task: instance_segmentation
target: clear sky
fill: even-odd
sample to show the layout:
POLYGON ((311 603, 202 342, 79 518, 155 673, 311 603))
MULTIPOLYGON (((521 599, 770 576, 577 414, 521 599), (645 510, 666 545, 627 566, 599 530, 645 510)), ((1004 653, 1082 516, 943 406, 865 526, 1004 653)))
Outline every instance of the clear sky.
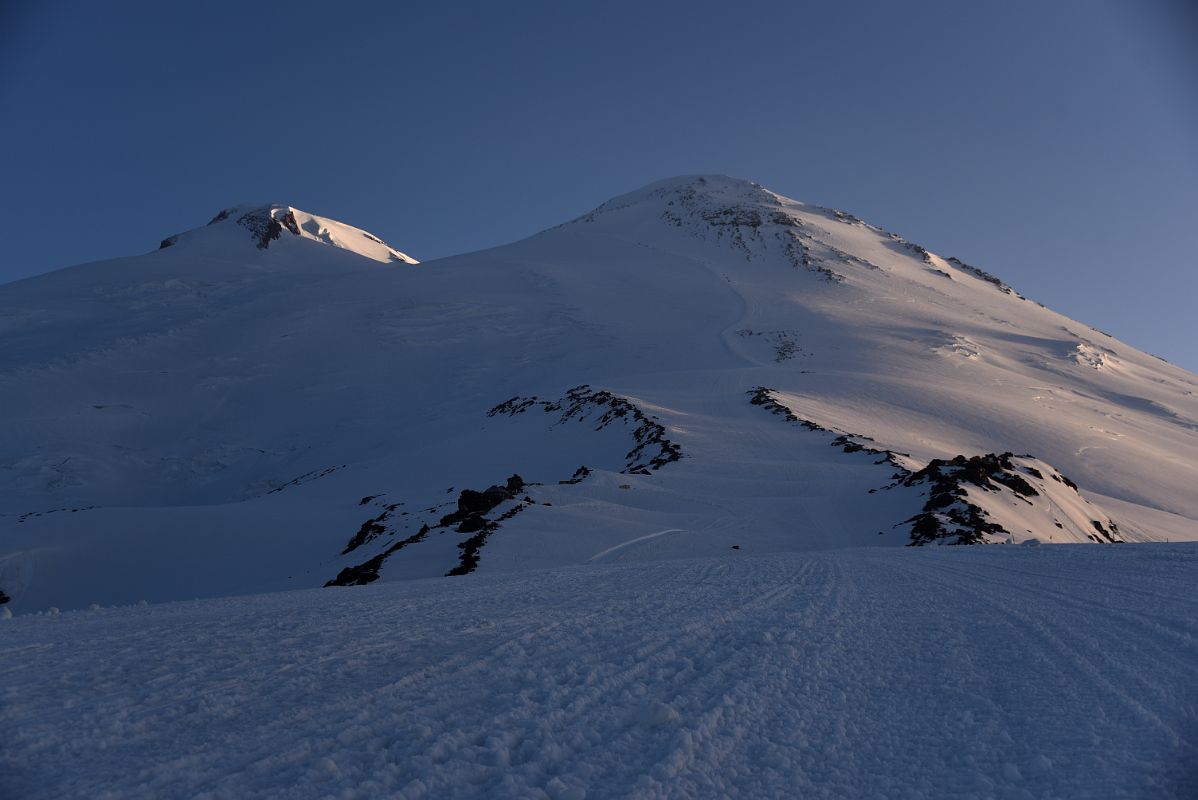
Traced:
POLYGON ((391 2, 66 2, 0 1, 0 282, 76 263, 152 250, 164 236, 205 223, 221 207, 248 201, 279 201, 363 227, 422 260, 513 241, 587 211, 609 197, 676 173, 719 172, 752 179, 795 199, 842 208, 944 255, 955 255, 998 275, 1024 294, 1195 371, 1198 366, 1198 4, 1189 0, 938 2, 391 2))

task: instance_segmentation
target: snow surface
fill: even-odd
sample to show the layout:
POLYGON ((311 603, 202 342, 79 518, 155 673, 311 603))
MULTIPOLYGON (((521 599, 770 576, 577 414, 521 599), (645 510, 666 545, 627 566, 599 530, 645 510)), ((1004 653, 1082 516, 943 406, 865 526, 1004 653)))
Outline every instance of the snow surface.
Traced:
POLYGON ((382 582, 441 576, 460 567, 470 547, 483 574, 585 563, 742 554, 910 543, 914 516, 954 509, 926 510, 930 487, 901 481, 933 460, 1011 452, 1037 495, 964 486, 966 500, 1004 528, 986 541, 1089 542, 1114 522, 1123 541, 1198 540, 1198 377, 1024 298, 978 268, 938 256, 841 212, 788 200, 750 182, 713 175, 663 181, 610 202, 582 218, 505 247, 407 266, 382 264, 393 251, 363 232, 280 205, 240 208, 148 255, 84 265, 0 287, 0 588, 14 613, 317 587, 376 560, 382 582), (617 398, 655 425, 682 458, 642 469, 628 455, 646 434, 630 414, 601 424, 608 405, 593 403, 568 415, 569 392, 583 385, 617 398), (489 512, 487 536, 441 524, 463 492, 502 484, 515 473, 531 485, 489 512), (279 222, 278 236, 259 248, 244 215, 279 222), (524 413, 487 413, 514 397, 534 402, 524 413), (750 403, 759 387, 794 419, 750 403))
POLYGON ((860 548, 825 552, 580 566, 541 571, 61 613, 0 620, 0 796, 18 798, 681 798, 1192 798, 1198 794, 1198 601, 1193 587, 1198 551, 1193 544, 1116 547, 860 548))

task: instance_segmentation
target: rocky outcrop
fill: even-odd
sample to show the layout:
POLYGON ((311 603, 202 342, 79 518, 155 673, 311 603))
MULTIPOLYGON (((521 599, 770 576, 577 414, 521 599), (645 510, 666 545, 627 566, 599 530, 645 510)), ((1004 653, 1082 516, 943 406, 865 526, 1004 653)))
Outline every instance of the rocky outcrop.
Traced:
MULTIPOLYGON (((483 490, 464 489, 459 494, 454 511, 441 517, 436 524, 423 523, 417 532, 392 544, 364 562, 342 569, 336 577, 326 583, 325 587, 365 585, 378 579, 383 565, 390 556, 404 548, 421 542, 434 531, 451 529, 459 533, 474 534, 456 545, 460 551, 458 562, 446 575, 465 575, 477 568, 480 552, 486 541, 501 525, 535 501, 527 495, 512 507, 492 520, 486 516, 503 503, 514 500, 528 485, 518 474, 512 474, 503 485, 492 485, 483 490)), ((403 503, 392 503, 384 506, 381 513, 366 520, 346 545, 343 556, 385 535, 395 536, 396 531, 391 520, 403 503)), ((364 500, 370 503, 375 497, 367 496, 364 500)), ((433 513, 437 505, 425 510, 433 513)), ((408 512, 397 512, 406 517, 408 512)))
POLYGON ((235 222, 250 231, 259 249, 267 249, 271 241, 278 240, 284 230, 289 231, 292 235, 300 236, 300 230, 293 211, 289 208, 277 208, 270 206, 264 206, 244 213, 235 222))
MULTIPOLYGON (((479 563, 479 553, 489 537, 505 522, 524 510, 527 506, 519 503, 506 511, 494 520, 478 519, 477 528, 472 526, 471 530, 476 530, 473 536, 457 545, 460 552, 458 565, 447 571, 446 576, 456 576, 468 574, 474 571, 479 563)), ((526 498, 524 503, 531 504, 531 498, 526 498)), ((462 526, 458 526, 459 533, 463 530, 462 526)))
POLYGON ((896 467, 891 483, 868 491, 919 491, 924 498, 921 511, 893 527, 910 526, 909 546, 997 543, 1040 537, 1050 540, 1121 543, 1118 524, 1079 495, 1077 485, 1054 468, 1030 456, 1017 456, 1009 452, 935 459, 915 472, 902 465, 911 456, 871 445, 869 437, 840 433, 799 417, 767 388, 759 386, 749 391, 749 402, 810 431, 836 435, 829 442, 847 453, 863 452, 884 457, 874 463, 896 467))
MULTIPOLYGON (((590 424, 596 432, 620 423, 628 429, 633 444, 624 457, 623 473, 645 475, 682 458, 681 448, 666 435, 666 428, 632 402, 609 392, 583 385, 572 388, 559 400, 545 400, 538 397, 514 397, 490 409, 487 417, 516 416, 535 410, 554 416, 554 424, 573 423, 590 424)), ((487 541, 504 523, 535 503, 531 496, 518 497, 529 486, 519 474, 512 474, 505 482, 480 489, 461 489, 452 511, 424 524, 420 531, 388 547, 361 564, 343 569, 327 586, 361 585, 376 580, 387 558, 404 547, 420 542, 432 532, 440 530, 471 535, 457 545, 460 552, 458 562, 445 574, 452 576, 468 574, 478 567, 481 552, 487 541), (496 516, 494 512, 506 503, 514 503, 496 516)), ((386 535, 395 536, 394 517, 402 503, 391 503, 364 521, 346 544, 341 555, 346 555, 386 535)), ((578 484, 591 474, 591 468, 584 465, 558 484, 578 484)), ((357 502, 359 506, 371 503, 380 495, 367 495, 357 502)), ((430 513, 444 507, 435 505, 425 510, 430 513)))
POLYGON ((959 455, 950 460, 934 459, 924 468, 907 476, 901 483, 907 487, 925 485, 929 487, 928 498, 921 512, 907 521, 912 524, 910 545, 915 546, 936 543, 961 544, 985 544, 987 536, 1005 536, 1010 533, 1001 525, 988 519, 988 515, 976 505, 969 502, 966 486, 971 485, 986 491, 997 491, 1001 485, 1026 498, 1040 494, 1017 471, 1009 453, 967 457, 959 455))
POLYGON ((957 269, 986 282, 992 285, 1000 291, 1006 294, 1014 296, 1020 299, 1028 299, 1021 295, 1000 279, 993 275, 977 267, 968 264, 954 257, 948 257, 945 260, 957 269))
MULTIPOLYGON (((927 499, 921 512, 911 518, 911 546, 931 544, 973 544, 1014 541, 1014 523, 1001 524, 996 514, 983 507, 1004 508, 1004 504, 983 502, 987 494, 1020 498, 1046 524, 1050 522, 1058 531, 1075 534, 1096 543, 1122 543, 1118 525, 1080 497, 1074 482, 1045 464, 1043 470, 1028 463, 1032 456, 1017 456, 1008 452, 969 456, 959 455, 950 460, 935 459, 922 469, 911 474, 900 483, 904 486, 927 488, 927 499), (1090 516, 1079 517, 1064 512, 1065 498, 1090 516), (1049 478, 1067 489, 1050 490, 1049 478), (1055 500, 1046 496, 1050 491, 1059 492, 1055 500), (1041 484, 1039 491, 1032 482, 1041 484)), ((1026 534, 1052 539, 1055 532, 1027 530, 1026 534)), ((1021 525, 1027 521, 1016 515, 1021 525)))
POLYGON ((422 541, 431 530, 426 523, 413 535, 395 543, 382 552, 361 564, 344 568, 339 572, 337 576, 324 584, 325 587, 362 585, 369 584, 379 578, 379 572, 384 562, 389 556, 405 547, 422 541))
POLYGON ((563 398, 554 401, 544 400, 538 397, 514 397, 487 411, 487 417, 519 415, 535 408, 556 415, 559 423, 587 420, 595 423, 594 431, 602 430, 618 422, 632 426, 631 434, 636 445, 625 455, 625 465, 621 472, 632 474, 647 474, 682 458, 681 448, 667 437, 663 426, 630 401, 604 390, 596 390, 585 384, 569 390, 563 398))
POLYGON ((515 499, 517 493, 525 487, 523 479, 517 474, 512 474, 503 486, 493 485, 482 491, 466 489, 460 493, 457 503, 457 510, 441 518, 439 527, 455 526, 459 532, 470 532, 481 530, 485 523, 484 516, 497 506, 506 501, 515 499))
POLYGON ((327 476, 342 469, 345 469, 347 465, 344 464, 310 471, 277 486, 269 490, 266 494, 274 494, 327 476))
POLYGON ((858 434, 842 433, 823 426, 810 420, 799 418, 786 406, 777 400, 772 389, 758 385, 746 393, 750 396, 750 403, 764 408, 772 413, 783 417, 786 421, 797 424, 810 431, 834 434, 829 444, 842 450, 846 453, 863 453, 882 456, 878 464, 887 463, 900 469, 901 473, 894 476, 897 481, 909 473, 899 462, 899 457, 909 457, 909 454, 875 447, 868 443, 875 441, 870 437, 858 434))
POLYGON ((386 505, 382 513, 365 521, 343 549, 342 555, 346 555, 361 546, 372 541, 387 531, 387 521, 403 503, 394 503, 386 505))

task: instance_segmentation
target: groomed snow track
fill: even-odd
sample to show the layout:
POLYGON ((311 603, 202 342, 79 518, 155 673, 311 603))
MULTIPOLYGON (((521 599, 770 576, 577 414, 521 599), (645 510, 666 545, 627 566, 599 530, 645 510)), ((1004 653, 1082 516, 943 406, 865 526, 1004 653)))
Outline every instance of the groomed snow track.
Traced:
POLYGON ((0 620, 0 795, 13 798, 482 797, 614 798, 775 797, 1181 798, 1197 796, 1198 598, 1193 590, 1198 546, 1145 545, 1137 547, 1025 547, 882 549, 575 567, 533 573, 375 585, 352 592, 309 591, 0 620))

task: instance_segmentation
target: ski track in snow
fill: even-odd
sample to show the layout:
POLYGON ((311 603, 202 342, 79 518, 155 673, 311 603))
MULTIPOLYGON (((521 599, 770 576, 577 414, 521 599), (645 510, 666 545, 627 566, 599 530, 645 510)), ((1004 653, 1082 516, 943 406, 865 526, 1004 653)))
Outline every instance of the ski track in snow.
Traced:
POLYGON ((1198 597, 1193 588, 1198 549, 1190 545, 881 549, 570 567, 536 572, 32 616, 0 621, 0 796, 120 798, 784 797, 1177 798, 1198 796, 1198 597))
POLYGON ((670 528, 645 535, 617 544, 602 551, 587 559, 587 563, 593 563, 602 561, 607 557, 626 548, 638 543, 674 533, 679 533, 684 532, 684 529, 674 528, 670 528))

